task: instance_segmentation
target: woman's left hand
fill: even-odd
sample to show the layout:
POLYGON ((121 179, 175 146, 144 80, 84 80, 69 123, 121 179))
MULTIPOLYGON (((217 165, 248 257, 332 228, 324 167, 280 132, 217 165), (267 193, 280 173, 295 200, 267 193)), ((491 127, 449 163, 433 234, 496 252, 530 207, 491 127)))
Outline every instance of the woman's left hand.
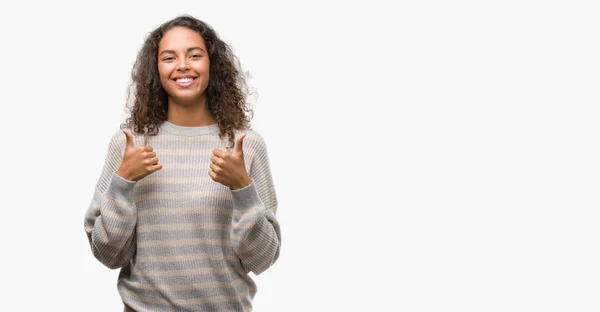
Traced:
POLYGON ((243 140, 247 134, 243 133, 238 139, 231 154, 225 151, 218 149, 213 149, 213 156, 211 157, 211 161, 209 175, 215 181, 229 187, 230 189, 235 190, 248 186, 252 181, 245 168, 244 156, 242 148, 243 144, 243 140))

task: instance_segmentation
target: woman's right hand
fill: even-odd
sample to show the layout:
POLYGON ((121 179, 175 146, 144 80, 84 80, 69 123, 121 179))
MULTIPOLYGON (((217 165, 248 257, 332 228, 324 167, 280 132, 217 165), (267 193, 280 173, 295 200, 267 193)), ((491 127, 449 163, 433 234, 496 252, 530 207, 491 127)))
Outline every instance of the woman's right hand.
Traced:
POLYGON ((122 129, 126 137, 126 144, 123 159, 120 167, 115 173, 124 179, 131 181, 137 181, 147 176, 156 171, 162 169, 162 165, 158 163, 158 159, 151 146, 145 146, 135 147, 132 134, 127 129, 122 129))

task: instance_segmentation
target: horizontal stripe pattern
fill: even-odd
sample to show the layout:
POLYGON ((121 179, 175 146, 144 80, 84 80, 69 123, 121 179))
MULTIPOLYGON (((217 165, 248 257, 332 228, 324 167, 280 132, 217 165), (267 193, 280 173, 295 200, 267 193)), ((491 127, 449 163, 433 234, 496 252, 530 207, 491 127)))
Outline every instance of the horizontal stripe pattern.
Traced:
MULTIPOLYGON (((228 142, 218 138, 218 126, 187 128, 164 123, 161 127, 158 135, 150 137, 148 145, 152 146, 164 168, 136 182, 128 181, 116 176, 115 172, 120 165, 125 145, 125 136, 119 129, 109 143, 105 164, 84 222, 92 250, 99 261, 111 268, 122 267, 118 289, 125 304, 137 311, 248 311, 252 309, 251 302, 257 291, 256 285, 248 273, 260 274, 274 263, 279 254, 281 234, 275 215, 277 204, 264 141, 257 132, 249 129, 243 145, 246 168, 253 182, 244 189, 234 191, 212 180, 208 174, 213 149, 224 150, 228 142)), ((135 146, 143 145, 143 136, 135 136, 135 146)))

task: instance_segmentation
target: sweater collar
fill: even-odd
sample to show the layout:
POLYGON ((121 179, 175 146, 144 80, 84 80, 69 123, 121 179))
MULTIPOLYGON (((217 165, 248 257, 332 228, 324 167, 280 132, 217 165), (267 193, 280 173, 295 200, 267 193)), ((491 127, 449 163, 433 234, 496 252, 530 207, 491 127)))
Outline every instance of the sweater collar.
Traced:
POLYGON ((216 123, 211 125, 203 126, 191 126, 193 127, 185 126, 181 126, 173 124, 167 121, 165 121, 161 124, 160 129, 173 134, 184 136, 200 136, 210 134, 219 133, 219 127, 216 123))

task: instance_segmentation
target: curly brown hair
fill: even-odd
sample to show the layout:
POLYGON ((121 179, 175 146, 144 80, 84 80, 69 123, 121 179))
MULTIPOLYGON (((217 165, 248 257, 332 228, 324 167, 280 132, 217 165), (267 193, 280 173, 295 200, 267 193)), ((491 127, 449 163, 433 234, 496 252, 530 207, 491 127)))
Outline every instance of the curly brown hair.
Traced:
POLYGON ((216 119, 220 130, 219 137, 223 139, 228 136, 230 149, 234 144, 234 130, 244 130, 249 128, 253 112, 250 103, 246 102, 249 90, 238 59, 233 53, 229 45, 219 38, 216 32, 206 23, 189 15, 181 15, 164 23, 148 34, 144 43, 138 54, 131 73, 132 80, 126 108, 131 113, 120 128, 127 127, 140 134, 144 134, 146 144, 150 136, 158 134, 159 125, 167 119, 168 96, 161 83, 158 70, 158 47, 160 41, 167 31, 175 27, 181 26, 186 27, 200 34, 204 41, 207 48, 210 61, 209 73, 210 77, 206 91, 207 103, 210 110, 216 119), (132 106, 130 99, 132 95, 134 99, 132 106))

